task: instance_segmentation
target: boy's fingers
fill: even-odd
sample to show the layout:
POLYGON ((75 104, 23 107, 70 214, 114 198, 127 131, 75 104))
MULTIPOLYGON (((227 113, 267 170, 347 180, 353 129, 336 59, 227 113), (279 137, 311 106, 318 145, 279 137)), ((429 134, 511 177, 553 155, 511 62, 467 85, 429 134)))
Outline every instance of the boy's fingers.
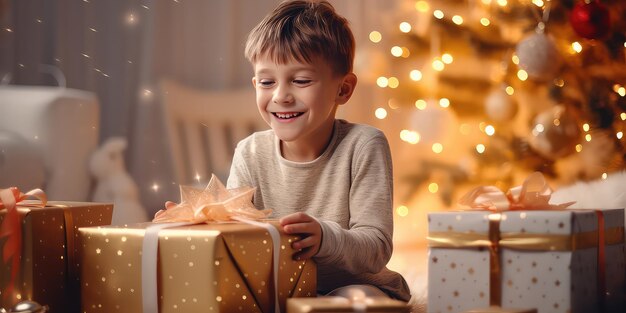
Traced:
POLYGON ((319 240, 314 236, 310 236, 297 241, 295 241, 292 245, 292 247, 297 250, 304 249, 314 246, 319 240))
POLYGON ((288 234, 308 234, 312 233, 313 228, 310 223, 296 223, 292 224, 288 224, 284 226, 283 225, 283 230, 288 234))
POLYGON ((297 212, 297 213, 290 214, 284 217, 279 220, 279 221, 282 227, 283 226, 290 224, 302 222, 307 222, 312 220, 312 218, 306 214, 301 212, 297 212))

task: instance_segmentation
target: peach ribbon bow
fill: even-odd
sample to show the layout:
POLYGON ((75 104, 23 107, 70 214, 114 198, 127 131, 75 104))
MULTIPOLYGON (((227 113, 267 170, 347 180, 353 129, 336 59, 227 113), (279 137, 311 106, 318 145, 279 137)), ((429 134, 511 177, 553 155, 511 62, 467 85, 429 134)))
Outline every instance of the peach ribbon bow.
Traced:
POLYGON ((564 209, 576 202, 570 202, 559 204, 550 204, 549 201, 552 194, 552 190, 547 183, 542 173, 538 172, 534 172, 526 178, 522 185, 511 188, 505 193, 495 186, 482 186, 474 188, 467 193, 459 200, 459 204, 469 207, 470 210, 487 210, 499 212, 510 210, 553 210, 564 209))

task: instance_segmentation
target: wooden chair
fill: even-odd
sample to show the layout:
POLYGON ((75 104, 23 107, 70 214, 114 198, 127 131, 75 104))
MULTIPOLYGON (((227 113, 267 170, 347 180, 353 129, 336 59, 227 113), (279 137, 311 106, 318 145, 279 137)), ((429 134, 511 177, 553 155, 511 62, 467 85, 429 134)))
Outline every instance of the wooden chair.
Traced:
POLYGON ((172 158, 175 179, 178 184, 189 185, 203 185, 207 183, 213 173, 225 183, 229 173, 232 156, 237 143, 255 131, 263 130, 269 128, 260 116, 256 108, 254 90, 250 88, 221 91, 200 90, 184 86, 171 80, 163 80, 160 87, 161 91, 163 114, 165 121, 167 137, 172 158))

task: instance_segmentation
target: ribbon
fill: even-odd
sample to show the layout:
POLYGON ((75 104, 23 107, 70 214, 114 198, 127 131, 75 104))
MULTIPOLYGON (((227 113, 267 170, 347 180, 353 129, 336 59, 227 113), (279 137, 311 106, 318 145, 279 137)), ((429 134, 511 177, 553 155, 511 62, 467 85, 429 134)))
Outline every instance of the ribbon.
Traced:
POLYGON ((11 297, 16 287, 17 276, 20 272, 20 268, 22 244, 22 226, 16 206, 25 200, 33 197, 39 200, 39 202, 34 202, 22 205, 41 207, 45 207, 47 200, 45 193, 40 189, 33 189, 25 194, 21 192, 15 186, 7 189, 0 189, 0 209, 6 209, 7 211, 0 227, 0 238, 8 237, 3 249, 3 262, 7 264, 10 260, 11 268, 11 272, 8 286, 2 296, 8 300, 8 297, 11 297))
POLYGON ((157 266, 158 234, 160 230, 173 227, 186 226, 202 223, 237 221, 266 229, 271 236, 273 247, 273 273, 275 312, 280 313, 278 297, 278 262, 280 247, 280 232, 271 224, 255 221, 267 217, 272 210, 259 210, 254 207, 252 200, 256 187, 242 187, 228 190, 214 174, 213 174, 206 188, 202 189, 180 185, 181 203, 165 202, 166 209, 158 211, 153 220, 156 224, 148 226, 144 236, 142 250, 142 297, 144 313, 158 313, 157 266))
POLYGON ((482 186, 472 189, 459 200, 459 204, 467 206, 469 210, 488 210, 498 212, 512 210, 557 210, 564 209, 576 202, 571 202, 555 205, 549 203, 552 191, 541 172, 534 172, 526 178, 522 185, 511 188, 505 193, 495 186, 482 186))

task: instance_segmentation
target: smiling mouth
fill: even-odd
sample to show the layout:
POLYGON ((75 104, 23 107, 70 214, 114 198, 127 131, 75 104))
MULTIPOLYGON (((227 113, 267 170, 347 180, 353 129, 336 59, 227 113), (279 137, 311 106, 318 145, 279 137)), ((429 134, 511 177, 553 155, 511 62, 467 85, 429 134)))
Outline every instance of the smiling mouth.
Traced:
POLYGON ((298 117, 304 114, 304 112, 287 112, 283 113, 279 112, 273 112, 272 114, 279 119, 289 119, 293 118, 298 117))

